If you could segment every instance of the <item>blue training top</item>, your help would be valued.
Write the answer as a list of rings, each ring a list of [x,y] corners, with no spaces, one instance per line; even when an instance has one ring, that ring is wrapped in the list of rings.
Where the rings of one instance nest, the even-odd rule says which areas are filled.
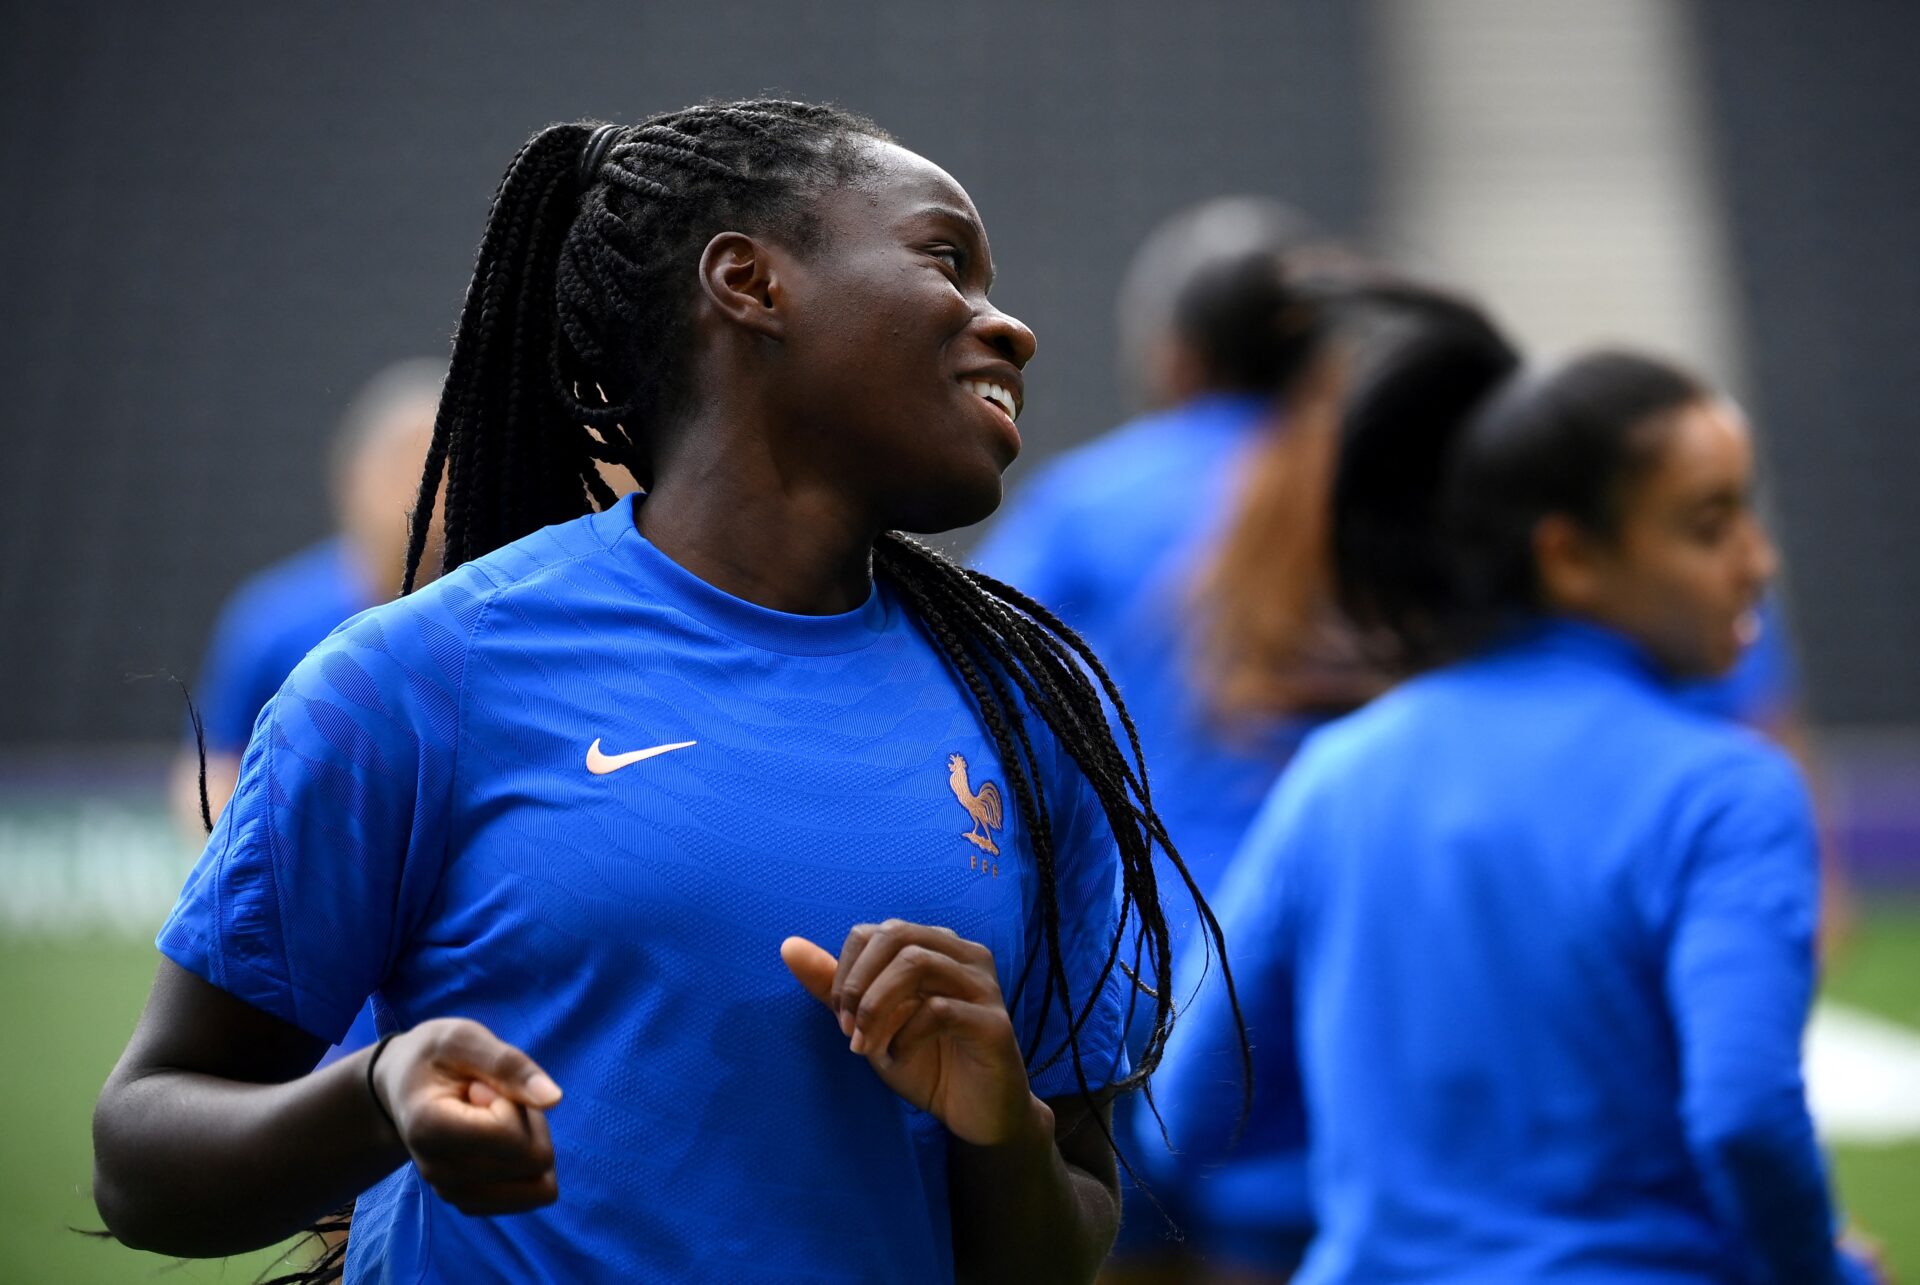
[[[346,541],[337,537],[311,547],[266,568],[241,585],[224,606],[215,627],[194,695],[202,719],[208,752],[237,755],[243,752],[258,714],[304,656],[346,619],[374,604],[354,567]]]
[[[467,1218],[436,1198],[409,1163],[360,1198],[347,1263],[349,1281],[951,1281],[944,1129],[887,1090],[778,958],[780,940],[797,933],[836,951],[852,924],[894,917],[944,926],[990,947],[1019,1033],[1047,1059],[1067,1025],[1044,1001],[1042,939],[1029,839],[977,710],[933,643],[884,584],[857,611],[825,617],[776,613],[724,594],[677,566],[637,533],[631,497],[610,510],[533,534],[348,623],[304,661],[269,707],[244,759],[240,787],[157,942],[168,957],[223,989],[326,1040],[337,1039],[370,994],[388,1030],[451,1014],[476,1019],[541,1062],[567,1095],[550,1116],[561,1193],[554,1207],[504,1218]],[[1085,1003],[1117,922],[1118,867],[1112,836],[1093,791],[1037,718],[1030,718],[1057,840],[1064,958],[1074,1003]],[[1116,971],[1078,1040],[1095,1087],[1121,1075],[1122,978]],[[1034,1075],[1041,1097],[1077,1092],[1070,1058]],[[627,754],[679,745],[609,771]]]
[[[1681,708],[1634,644],[1594,627],[1559,621],[1479,658],[1416,679],[1312,737],[1261,814],[1217,901],[1256,1058],[1255,1082],[1298,1054],[1311,1122],[1313,1187],[1320,1225],[1301,1282],[1819,1282],[1854,1278],[1836,1255],[1825,1181],[1800,1078],[1800,1039],[1813,985],[1817,882],[1815,834],[1804,789],[1788,759],[1747,732]],[[1209,986],[1176,1035],[1156,1091],[1178,1144],[1203,1161],[1218,1161],[1227,1126],[1210,1107],[1238,1062],[1221,988]],[[1257,1165],[1262,1123],[1256,1115],[1248,1145]]]

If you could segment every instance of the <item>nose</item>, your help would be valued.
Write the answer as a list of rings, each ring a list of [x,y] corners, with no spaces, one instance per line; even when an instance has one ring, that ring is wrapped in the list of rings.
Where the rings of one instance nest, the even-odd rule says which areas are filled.
[[[983,338],[998,354],[1019,368],[1024,368],[1035,355],[1037,340],[1031,329],[1018,319],[988,303],[975,320]]]

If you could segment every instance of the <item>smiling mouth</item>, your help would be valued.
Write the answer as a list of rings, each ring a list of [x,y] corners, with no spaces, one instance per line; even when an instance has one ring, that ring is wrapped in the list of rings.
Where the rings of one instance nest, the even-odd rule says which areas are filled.
[[[1000,411],[1011,421],[1017,421],[1020,406],[1012,390],[1001,384],[992,381],[977,379],[962,379],[962,387],[978,396]]]

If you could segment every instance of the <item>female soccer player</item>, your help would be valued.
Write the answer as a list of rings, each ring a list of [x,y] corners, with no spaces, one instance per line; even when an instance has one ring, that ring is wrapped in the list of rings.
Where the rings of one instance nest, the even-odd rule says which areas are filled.
[[[155,993],[96,1111],[96,1197],[110,1228],[129,1243],[179,1255],[217,1255],[272,1242],[358,1195],[347,1278],[403,1280],[1088,1280],[1108,1247],[1117,1213],[1107,1100],[1156,1064],[1169,1014],[1130,1073],[1121,1050],[1123,936],[1167,953],[1146,838],[1161,829],[1106,725],[1097,661],[1035,604],[896,535],[977,521],[998,503],[1034,337],[988,300],[993,264],[980,218],[957,182],[865,121],[824,107],[755,100],[676,112],[633,127],[553,126],[524,146],[497,191],[455,343],[417,512],[429,513],[445,469],[445,576],[427,588],[356,618],[308,657],[274,700],[248,750],[238,791],[165,928]],[[312,1073],[315,1057],[371,995],[384,1033],[378,1047]],[[648,494],[614,503],[595,462],[631,470]]]
[[[1355,390],[1334,502],[1338,577],[1356,617],[1396,641],[1400,660],[1429,670],[1309,740],[1255,824],[1219,895],[1256,1058],[1256,1084],[1296,1052],[1306,1088],[1317,1233],[1299,1281],[1820,1282],[1856,1279],[1862,1268],[1836,1251],[1824,1175],[1802,1091],[1799,1040],[1812,988],[1817,860],[1805,793],[1787,758],[1748,732],[1682,707],[1670,685],[1727,670],[1748,638],[1775,556],[1751,506],[1751,446],[1739,412],[1697,380],[1649,357],[1600,351],[1547,370],[1530,369],[1475,310],[1435,298],[1426,318]],[[1211,996],[1186,1016],[1158,1090],[1175,1138],[1202,1157],[1219,1156],[1217,1130],[1187,1107],[1207,1100],[1233,1025]],[[1258,1164],[1258,1096],[1251,1155],[1226,1164]]]

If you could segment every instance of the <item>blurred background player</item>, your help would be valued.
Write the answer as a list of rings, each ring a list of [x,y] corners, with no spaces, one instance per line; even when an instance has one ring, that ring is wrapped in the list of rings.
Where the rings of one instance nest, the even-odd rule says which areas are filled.
[[[1311,1106],[1312,1182],[1320,1226],[1300,1281],[1870,1281],[1869,1265],[1835,1248],[1825,1172],[1803,1096],[1800,1041],[1813,988],[1818,846],[1806,791],[1788,757],[1749,733],[1684,706],[1674,684],[1725,674],[1758,632],[1757,609],[1777,559],[1752,507],[1752,445],[1738,410],[1690,376],[1652,358],[1603,351],[1536,371],[1473,309],[1435,296],[1423,325],[1357,379],[1335,492],[1336,557],[1342,600],[1417,677],[1310,740],[1261,814],[1219,894],[1259,1083],[1297,1057]],[[1175,1142],[1202,1160],[1256,1166],[1265,1104],[1256,1096],[1249,1148],[1227,1156],[1212,1083],[1232,1070],[1216,988],[1206,989],[1170,1049],[1159,1096]]]
[[[1050,461],[1013,499],[974,558],[977,567],[1034,595],[1082,633],[1111,668],[1142,736],[1156,808],[1203,891],[1210,888],[1302,735],[1327,717],[1353,709],[1381,686],[1329,602],[1325,511],[1340,357],[1333,308],[1303,280],[1310,271],[1331,271],[1338,258],[1297,213],[1271,199],[1244,196],[1214,199],[1178,213],[1152,233],[1136,254],[1118,297],[1122,365],[1147,411],[1112,433]],[[1187,1236],[1183,1243],[1134,1190],[1108,1280],[1183,1279],[1196,1256],[1249,1256],[1262,1263],[1297,1255],[1311,1230],[1301,1169],[1276,1160],[1262,1178],[1249,1227],[1209,1227],[1201,1211],[1233,1207],[1234,1201],[1188,1207],[1180,1189],[1204,1175],[1167,1169],[1155,1190]],[[1287,1079],[1261,1083],[1262,1100],[1286,1101],[1298,1092]],[[1238,1109],[1238,1085],[1222,1083],[1217,1107],[1228,1116]]]
[[[1123,358],[1148,412],[1095,441],[1053,459],[1013,496],[973,558],[978,568],[1021,588],[1055,610],[1106,658],[1147,745],[1153,784],[1176,844],[1203,885],[1231,852],[1279,767],[1322,710],[1349,708],[1378,687],[1326,610],[1322,502],[1329,451],[1324,421],[1303,412],[1335,384],[1330,310],[1296,283],[1295,263],[1319,257],[1303,219],[1276,201],[1242,196],[1209,202],[1177,215],[1147,239],[1119,295]],[[1257,599],[1288,619],[1256,664],[1251,626],[1231,614]],[[1265,548],[1260,580],[1244,583],[1248,548]],[[1222,678],[1222,653],[1242,667]]]
[[[397,596],[404,569],[409,515],[417,493],[419,472],[427,451],[446,363],[435,359],[411,357],[384,368],[361,388],[343,414],[331,448],[330,486],[337,533],[265,569],[240,586],[222,610],[192,696],[202,720],[205,741],[207,807],[216,820],[233,792],[242,754],[260,710],[308,651],[348,617]],[[196,846],[204,842],[207,826],[201,811],[198,756],[190,737],[177,759],[171,793],[176,820]]]

